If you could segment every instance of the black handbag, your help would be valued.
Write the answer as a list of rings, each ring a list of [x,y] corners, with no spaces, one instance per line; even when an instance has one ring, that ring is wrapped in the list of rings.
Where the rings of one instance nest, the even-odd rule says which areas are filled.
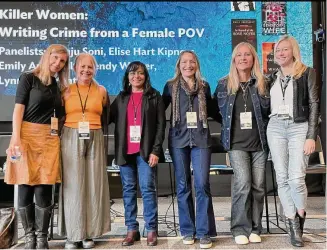
[[[15,208],[11,207],[12,208],[1,208],[0,211],[0,248],[2,249],[9,248],[12,246],[13,242],[15,226]]]

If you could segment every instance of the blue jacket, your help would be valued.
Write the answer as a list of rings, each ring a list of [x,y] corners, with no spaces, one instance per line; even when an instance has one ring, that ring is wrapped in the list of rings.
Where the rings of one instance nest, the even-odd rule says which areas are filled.
[[[230,144],[231,134],[232,117],[236,94],[228,95],[227,84],[227,79],[226,77],[219,80],[218,85],[216,89],[214,94],[214,98],[218,105],[220,114],[222,115],[221,136],[221,142],[226,151],[230,150],[231,146]],[[255,86],[255,81],[251,81],[253,82],[249,85],[249,91],[252,101],[254,109],[254,113],[258,126],[261,144],[264,151],[268,152],[268,147],[266,133],[266,129],[268,124],[270,111],[270,97],[268,94],[264,96],[259,95],[257,88]]]

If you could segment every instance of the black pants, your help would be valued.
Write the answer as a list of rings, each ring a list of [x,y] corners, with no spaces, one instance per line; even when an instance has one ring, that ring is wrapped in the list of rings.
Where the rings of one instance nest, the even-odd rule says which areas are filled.
[[[27,185],[19,185],[18,188],[18,206],[21,207],[25,207],[33,203],[33,199],[35,194],[35,203],[38,207],[45,208],[51,205],[52,203],[52,185],[37,185],[33,186]]]

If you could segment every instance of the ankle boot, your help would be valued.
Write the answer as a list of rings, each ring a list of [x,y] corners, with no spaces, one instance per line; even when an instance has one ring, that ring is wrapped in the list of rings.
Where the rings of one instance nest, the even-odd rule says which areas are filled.
[[[303,236],[304,225],[306,216],[306,212],[304,212],[304,216],[302,218],[298,213],[297,215],[299,218],[300,228],[301,232],[301,236]]]
[[[36,247],[35,227],[35,207],[34,203],[31,204],[25,207],[18,208],[18,210],[25,233],[25,249],[35,249]]]
[[[53,205],[45,208],[38,207],[36,204],[35,209],[35,215],[36,219],[35,223],[36,233],[36,249],[49,249],[48,240],[48,232],[49,224],[51,217],[52,213]]]
[[[302,234],[301,233],[299,217],[295,216],[295,218],[293,219],[287,218],[287,221],[289,232],[291,244],[296,247],[303,247],[304,245],[302,238]]]

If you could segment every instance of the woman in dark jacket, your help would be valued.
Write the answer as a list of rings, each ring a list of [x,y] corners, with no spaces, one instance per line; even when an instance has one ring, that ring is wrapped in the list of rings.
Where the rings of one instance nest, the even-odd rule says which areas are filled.
[[[270,75],[269,80],[271,100],[271,113],[267,131],[267,135],[278,186],[278,193],[287,219],[286,224],[289,229],[291,243],[293,246],[300,247],[304,246],[302,238],[304,224],[306,213],[307,190],[305,179],[309,156],[315,149],[315,141],[317,136],[319,108],[319,87],[316,81],[316,74],[313,68],[308,67],[302,63],[299,46],[296,40],[290,36],[284,36],[276,43],[274,52],[275,61],[280,67],[277,71]]]
[[[219,114],[216,106],[212,106],[212,101],[210,87],[208,83],[204,81],[201,75],[199,61],[196,55],[193,51],[183,51],[178,58],[175,69],[175,75],[173,79],[167,82],[164,88],[163,97],[166,109],[171,102],[171,127],[169,131],[169,148],[174,165],[176,178],[180,228],[183,239],[183,244],[189,245],[194,244],[195,238],[200,239],[200,248],[210,248],[212,245],[211,237],[217,236],[209,180],[209,174],[211,158],[211,137],[207,117],[210,116],[219,121]],[[196,195],[196,215],[192,195],[191,172],[191,161],[192,161],[195,191]]]
[[[265,81],[260,69],[258,56],[253,46],[245,42],[241,42],[233,50],[229,75],[220,80],[215,93],[215,97],[218,101],[219,108],[223,118],[221,135],[222,143],[229,156],[234,175],[234,180],[232,190],[231,225],[231,231],[234,237],[236,244],[261,243],[262,218],[264,199],[264,195],[265,167],[268,151],[266,135],[266,129],[268,121],[270,99],[269,99]]]
[[[115,123],[115,158],[116,164],[120,166],[120,172],[123,188],[123,197],[125,212],[125,224],[127,227],[127,235],[121,244],[124,246],[134,245],[134,241],[140,240],[139,225],[137,221],[137,176],[139,180],[139,184],[144,204],[144,214],[145,226],[147,230],[147,245],[152,246],[157,245],[157,212],[156,171],[155,167],[158,163],[159,157],[163,155],[162,148],[165,132],[165,114],[164,107],[160,93],[151,86],[150,77],[145,65],[138,60],[129,64],[126,70],[123,80],[123,89],[116,98],[111,106],[110,121]]]

